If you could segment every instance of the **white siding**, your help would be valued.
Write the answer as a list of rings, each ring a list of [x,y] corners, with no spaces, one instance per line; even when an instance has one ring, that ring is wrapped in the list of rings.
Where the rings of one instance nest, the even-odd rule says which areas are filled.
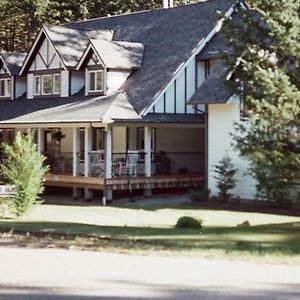
[[[61,71],[61,97],[68,97],[69,95],[69,71]]]
[[[126,134],[127,132],[127,128],[125,127],[114,127],[112,128],[112,132],[113,142],[112,140],[113,146],[113,153],[126,153],[126,142],[127,138]]]
[[[78,92],[84,87],[85,81],[85,72],[83,71],[73,71],[71,74],[71,93],[72,95]]]
[[[26,91],[26,77],[24,77],[16,76],[15,87],[15,98],[17,98],[23,95]]]
[[[218,191],[216,184],[214,168],[217,163],[227,154],[233,161],[234,165],[238,170],[236,175],[237,183],[236,189],[233,191],[235,196],[247,199],[255,199],[255,180],[247,174],[247,172],[249,165],[245,159],[240,157],[238,151],[232,147],[233,139],[231,135],[234,131],[234,122],[240,122],[240,111],[239,104],[210,104],[208,111],[208,185],[211,190],[213,195],[217,195]]]
[[[130,72],[128,71],[110,71],[106,73],[107,79],[107,93],[112,93],[118,90],[124,83],[130,74]]]
[[[33,74],[28,74],[27,77],[27,98],[29,99],[33,99],[33,90],[34,82],[34,78]]]
[[[166,96],[165,94],[166,100],[166,113],[175,113],[175,106],[174,102],[175,100],[174,89],[174,85],[172,85],[166,92]]]
[[[178,77],[176,81],[176,112],[179,113],[185,113],[185,76],[183,71]]]
[[[197,86],[200,87],[200,85],[204,82],[205,78],[205,62],[203,61],[198,61],[197,66]]]

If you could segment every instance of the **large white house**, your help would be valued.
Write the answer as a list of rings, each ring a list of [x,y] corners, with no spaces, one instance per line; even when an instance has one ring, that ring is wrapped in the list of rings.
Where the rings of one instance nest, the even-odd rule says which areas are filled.
[[[214,176],[214,166],[226,153],[230,156],[238,169],[236,195],[243,198],[253,198],[255,190],[253,180],[246,176],[247,164],[231,146],[234,122],[240,122],[240,107],[239,98],[231,94],[224,84],[226,71],[221,60],[222,52],[227,50],[222,34],[222,21],[218,20],[217,11],[223,11],[226,17],[234,16],[235,12],[231,1],[211,0],[195,4],[94,19],[57,26],[43,26],[27,55],[15,53],[2,52],[0,58],[0,122],[2,142],[11,142],[16,131],[28,132],[35,129],[37,143],[40,151],[44,153],[52,172],[46,177],[46,185],[73,187],[75,197],[81,188],[85,190],[85,197],[90,197],[90,190],[103,191],[103,200],[110,200],[114,190],[126,190],[143,189],[148,196],[153,188],[195,187],[207,183],[213,194],[217,193]]]

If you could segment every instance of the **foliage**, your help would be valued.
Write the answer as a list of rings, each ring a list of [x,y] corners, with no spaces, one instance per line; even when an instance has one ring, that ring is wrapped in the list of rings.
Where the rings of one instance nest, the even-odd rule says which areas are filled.
[[[13,185],[15,189],[16,195],[13,196],[13,209],[17,216],[21,215],[31,208],[34,205],[39,202],[39,196],[43,191],[43,184],[44,176],[48,169],[44,164],[45,157],[38,152],[37,145],[33,143],[33,138],[31,134],[26,135],[26,136],[18,132],[15,141],[13,145],[4,145],[4,151],[8,158],[8,163],[5,165],[1,165],[0,171],[7,180],[9,184]]]
[[[194,202],[197,202],[208,201],[210,197],[210,190],[206,187],[202,187],[201,189],[195,190],[190,191],[189,195],[190,199]]]
[[[215,166],[215,172],[217,175],[213,177],[217,180],[217,186],[219,190],[219,197],[225,201],[226,201],[232,196],[230,192],[236,185],[236,181],[234,177],[237,171],[237,169],[235,169],[231,159],[227,156],[224,157],[224,158],[220,160],[218,165]]]
[[[241,91],[244,103],[248,108],[248,115],[247,122],[237,125],[237,131],[234,135],[236,146],[244,157],[251,162],[251,173],[257,181],[258,198],[283,202],[292,200],[291,187],[292,183],[300,178],[300,115],[300,19],[299,15],[300,7],[300,1],[289,0],[285,1],[269,0],[248,0],[249,10],[239,9],[240,19],[234,18],[225,24],[225,36],[232,50],[227,60],[234,73],[235,82],[234,87],[237,92]]]
[[[197,219],[193,217],[187,216],[183,216],[178,219],[176,224],[175,227],[178,228],[188,228],[193,229],[202,228],[203,220],[201,219]]]
[[[117,0],[113,1],[109,0],[23,0],[0,0],[0,49],[8,51],[19,51],[23,52],[28,51],[37,33],[43,24],[59,24],[92,18],[131,12],[162,7],[163,0],[140,1],[134,0]],[[193,2],[193,0],[177,0],[175,4],[183,4]]]

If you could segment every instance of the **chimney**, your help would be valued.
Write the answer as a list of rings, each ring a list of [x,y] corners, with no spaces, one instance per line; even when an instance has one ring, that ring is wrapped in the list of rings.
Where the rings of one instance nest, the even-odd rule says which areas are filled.
[[[163,8],[169,8],[174,7],[174,0],[163,0]]]

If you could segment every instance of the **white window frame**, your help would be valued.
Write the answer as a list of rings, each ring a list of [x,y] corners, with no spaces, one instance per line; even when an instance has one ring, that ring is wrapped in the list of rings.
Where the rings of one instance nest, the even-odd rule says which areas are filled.
[[[33,82],[34,86],[34,96],[37,96],[41,94],[41,76],[39,75],[35,75],[34,78],[34,84]],[[39,86],[38,93],[36,93],[36,81],[37,77],[39,81]]]
[[[55,73],[57,74],[53,74],[52,83],[52,89],[53,95],[57,95],[61,94],[61,74],[59,73]],[[60,87],[59,91],[56,91],[55,88],[55,77],[58,77],[59,79]]]
[[[41,83],[42,81],[41,88],[41,94],[46,96],[51,95],[52,95],[53,87],[53,78],[52,74],[48,74],[40,76],[42,77]],[[47,78],[45,77],[50,77],[51,79],[51,88],[49,93],[45,93],[44,90],[44,78]]]
[[[2,85],[1,83],[3,80],[4,84],[4,95],[1,95],[1,90],[0,91],[0,98],[8,98],[12,96],[12,82],[11,78],[3,78],[5,79],[0,79],[0,89],[1,89],[1,85]],[[10,92],[7,94],[5,94],[7,83],[4,83],[9,81],[10,83],[10,89],[8,89],[6,90]]]
[[[104,71],[102,70],[88,70],[88,92],[92,93],[99,92],[104,92]],[[97,87],[97,73],[102,73],[102,89],[98,90]],[[91,90],[91,73],[94,73],[95,75],[95,80],[94,78],[95,82],[94,82],[95,84],[95,90]]]

